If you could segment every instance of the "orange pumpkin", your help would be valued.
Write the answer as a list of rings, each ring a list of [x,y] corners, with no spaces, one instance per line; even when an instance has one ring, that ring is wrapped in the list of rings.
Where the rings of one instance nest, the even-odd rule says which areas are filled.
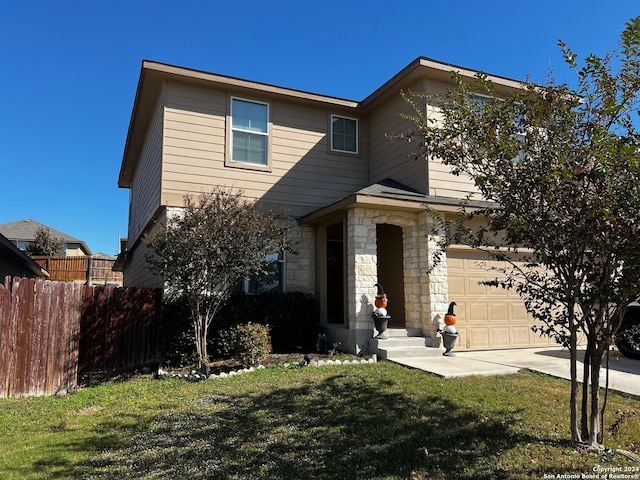
[[[382,286],[378,283],[377,282],[374,286],[377,288],[377,292],[376,297],[374,301],[374,304],[376,308],[386,308],[388,303],[388,300],[386,294],[385,294]]]
[[[383,295],[377,295],[374,302],[375,307],[380,308],[385,308],[387,307],[388,301],[386,294],[381,294]]]
[[[456,323],[456,317],[454,312],[454,308],[457,304],[455,302],[451,302],[449,306],[447,314],[445,314],[444,319],[445,324],[448,325],[455,325]]]

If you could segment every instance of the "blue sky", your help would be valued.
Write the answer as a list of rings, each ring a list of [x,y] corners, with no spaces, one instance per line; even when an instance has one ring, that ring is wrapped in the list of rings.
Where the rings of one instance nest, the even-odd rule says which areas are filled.
[[[490,1],[428,1],[333,0],[313,1],[131,0],[90,1],[4,0],[0,9],[0,189],[1,194],[0,223],[30,218],[85,241],[93,252],[118,253],[118,237],[127,235],[128,193],[116,185],[142,59],[146,59],[360,101],[420,55],[510,78],[542,81],[550,69],[559,81],[572,83],[573,78],[564,67],[557,42],[560,38],[582,57],[590,53],[602,55],[616,47],[624,22],[640,13],[638,0],[541,0],[536,2]]]

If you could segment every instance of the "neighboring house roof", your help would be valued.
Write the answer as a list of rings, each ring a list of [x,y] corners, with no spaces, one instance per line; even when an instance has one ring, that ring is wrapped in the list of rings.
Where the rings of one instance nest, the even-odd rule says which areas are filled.
[[[463,78],[472,79],[479,72],[462,67],[441,62],[424,57],[419,57],[363,100],[359,101],[329,96],[247,80],[147,60],[143,60],[129,125],[118,182],[120,188],[130,188],[145,140],[148,126],[155,109],[157,98],[163,82],[172,80],[194,85],[223,88],[228,91],[246,91],[261,92],[266,95],[291,99],[299,103],[330,105],[335,108],[367,110],[392,95],[397,95],[398,88],[409,88],[417,79],[428,78],[438,81],[450,81],[452,71],[456,71]],[[494,75],[487,75],[495,85],[505,89],[518,89],[522,87],[522,82]]]
[[[0,233],[13,242],[23,241],[28,242],[34,240],[36,234],[39,229],[48,229],[52,237],[58,238],[62,238],[66,244],[78,244],[85,255],[92,255],[91,251],[84,241],[31,219],[25,219],[23,220],[0,224]]]
[[[437,207],[441,211],[455,211],[459,210],[460,199],[427,195],[420,192],[390,178],[387,178],[368,186],[332,204],[310,213],[299,219],[299,224],[312,224],[337,211],[357,206],[374,206],[380,209],[391,209],[405,211],[416,211],[423,210],[426,205]],[[470,201],[467,206],[478,208],[493,205],[492,203],[484,201]]]
[[[94,253],[93,258],[96,259],[115,260],[116,258],[116,256],[110,255],[103,252],[99,252],[95,254]]]
[[[14,276],[26,276],[23,271],[28,271],[37,277],[49,277],[49,273],[45,270],[15,245],[4,235],[0,234],[0,271],[3,277],[5,273]],[[0,278],[0,284],[4,279]]]

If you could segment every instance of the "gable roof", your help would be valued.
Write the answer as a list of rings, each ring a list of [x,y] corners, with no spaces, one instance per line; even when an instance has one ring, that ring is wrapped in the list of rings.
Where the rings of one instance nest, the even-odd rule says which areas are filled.
[[[359,108],[368,108],[380,100],[386,98],[390,95],[396,95],[399,90],[407,88],[418,79],[423,78],[441,82],[452,82],[451,78],[452,72],[455,72],[463,78],[473,80],[480,71],[471,69],[453,64],[438,61],[427,57],[422,56],[417,58],[359,103]],[[498,75],[488,74],[487,76],[499,90],[517,90],[523,88],[523,82]]]
[[[144,142],[147,129],[164,81],[170,80],[179,81],[183,83],[208,87],[217,86],[228,90],[261,92],[266,95],[292,99],[300,103],[319,104],[348,109],[362,109],[373,108],[376,104],[392,95],[396,95],[399,89],[408,87],[419,78],[428,78],[438,81],[450,81],[451,72],[455,71],[465,78],[472,79],[479,71],[441,62],[425,57],[418,57],[362,101],[351,100],[314,93],[213,73],[146,60],[142,61],[141,69],[128,129],[118,181],[118,186],[122,188],[130,188]],[[522,82],[494,75],[487,76],[499,87],[509,89],[517,89],[522,87]]]
[[[41,229],[48,229],[52,237],[61,238],[68,244],[79,244],[81,248],[87,255],[91,255],[91,251],[84,241],[31,219],[25,219],[0,225],[0,233],[13,242],[22,241],[33,241],[38,230]]]
[[[6,237],[0,233],[0,259],[6,259],[8,263],[15,265],[20,265],[25,269],[33,273],[37,277],[49,277],[49,273],[38,264],[15,245]],[[4,279],[0,279],[1,282]]]

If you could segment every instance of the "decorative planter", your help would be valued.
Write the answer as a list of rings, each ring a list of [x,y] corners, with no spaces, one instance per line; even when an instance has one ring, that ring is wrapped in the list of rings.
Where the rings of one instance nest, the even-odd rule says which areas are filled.
[[[441,333],[443,340],[443,344],[445,348],[444,356],[456,356],[451,351],[455,346],[456,341],[460,333],[451,333],[442,331]]]
[[[383,333],[387,330],[388,323],[392,316],[385,315],[387,316],[376,315],[375,312],[372,316],[374,320],[375,328],[378,333],[374,338],[383,340],[389,338]]]

